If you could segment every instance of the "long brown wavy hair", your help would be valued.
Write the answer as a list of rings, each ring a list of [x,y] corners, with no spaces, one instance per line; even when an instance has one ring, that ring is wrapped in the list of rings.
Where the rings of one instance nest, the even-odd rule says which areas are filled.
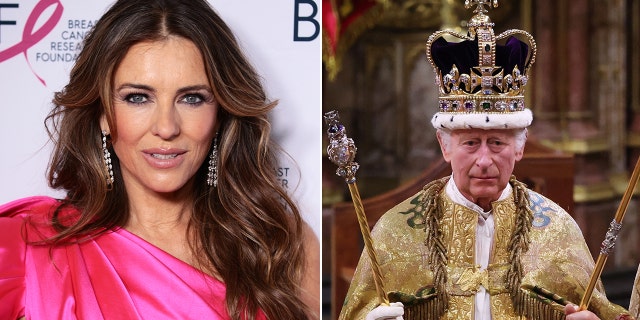
[[[54,108],[46,119],[47,130],[55,145],[47,177],[52,188],[67,190],[67,195],[51,220],[58,233],[51,241],[58,244],[96,235],[107,230],[125,225],[129,218],[127,193],[120,174],[118,161],[110,145],[116,181],[111,186],[106,180],[99,121],[101,116],[106,116],[114,141],[118,136],[114,119],[112,82],[115,71],[131,46],[139,42],[163,40],[169,36],[180,36],[193,42],[201,52],[210,84],[219,105],[218,123],[219,159],[217,189],[206,185],[208,161],[202,164],[194,178],[193,214],[189,224],[191,247],[203,266],[210,266],[227,286],[226,308],[233,319],[254,319],[257,310],[262,310],[269,319],[303,319],[308,317],[308,307],[302,302],[300,285],[305,261],[303,242],[303,224],[296,205],[276,180],[276,145],[271,141],[268,113],[277,104],[268,100],[259,76],[242,53],[232,32],[205,0],[119,0],[104,14],[84,40],[83,47],[71,72],[69,82],[53,99]],[[65,221],[60,213],[64,206],[72,206],[83,212],[77,220]]]

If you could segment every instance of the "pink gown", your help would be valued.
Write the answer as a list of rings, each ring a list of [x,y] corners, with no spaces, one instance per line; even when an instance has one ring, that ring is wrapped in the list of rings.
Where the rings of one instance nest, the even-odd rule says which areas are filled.
[[[48,213],[59,204],[57,200],[47,197],[32,197],[19,200],[0,206],[0,319],[82,319],[229,319],[224,303],[226,288],[223,283],[205,274],[127,231],[119,228],[80,243],[54,247],[33,245],[29,243],[53,235],[54,231],[47,223]],[[70,209],[68,213],[76,215],[77,211]],[[266,319],[261,312],[257,319]]]

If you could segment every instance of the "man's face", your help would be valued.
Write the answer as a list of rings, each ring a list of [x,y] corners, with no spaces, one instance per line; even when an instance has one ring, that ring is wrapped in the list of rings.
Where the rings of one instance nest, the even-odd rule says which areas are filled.
[[[523,155],[524,144],[519,150],[516,145],[516,139],[514,130],[498,130],[465,129],[451,131],[448,147],[442,136],[446,133],[439,132],[438,137],[444,158],[451,165],[455,182],[461,194],[487,211],[491,207],[491,203],[500,197],[502,191],[506,186],[513,171],[515,162],[520,160]]]

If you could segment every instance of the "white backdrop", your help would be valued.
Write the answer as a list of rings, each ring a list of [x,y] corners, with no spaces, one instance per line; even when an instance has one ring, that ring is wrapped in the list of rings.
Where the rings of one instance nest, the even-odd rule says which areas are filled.
[[[112,2],[112,0],[1,0],[0,8],[0,204],[22,197],[41,194],[62,197],[60,193],[48,188],[45,176],[51,148],[44,127],[44,118],[51,108],[52,93],[62,88],[66,82],[76,53],[84,35]],[[322,128],[321,105],[321,66],[320,5],[318,0],[261,1],[256,0],[208,0],[233,30],[246,53],[263,78],[270,98],[281,101],[273,115],[273,136],[293,158],[293,162],[282,158],[278,171],[281,181],[298,201],[305,218],[319,237],[321,221],[321,144]]]

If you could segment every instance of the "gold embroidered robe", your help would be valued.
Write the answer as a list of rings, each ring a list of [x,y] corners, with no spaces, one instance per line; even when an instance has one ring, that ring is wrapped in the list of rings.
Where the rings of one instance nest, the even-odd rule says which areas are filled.
[[[443,189],[438,196],[443,203],[444,213],[441,223],[447,249],[447,290],[450,296],[449,307],[441,319],[474,319],[474,295],[481,283],[491,294],[491,311],[493,319],[524,319],[515,313],[510,296],[506,289],[505,276],[510,264],[507,249],[513,230],[516,208],[512,195],[492,204],[495,223],[495,233],[487,272],[480,273],[475,265],[475,230],[478,219],[477,212],[452,202]],[[594,262],[578,226],[568,214],[554,202],[528,189],[533,215],[529,250],[520,257],[524,270],[521,287],[536,286],[544,289],[575,304],[579,303],[594,266]],[[372,232],[373,240],[383,275],[385,291],[402,295],[409,300],[423,296],[433,285],[433,274],[428,265],[428,253],[424,244],[425,234],[419,200],[422,191],[390,210],[377,222]],[[339,318],[343,320],[363,319],[378,303],[368,255],[362,254]],[[599,281],[593,294],[589,308],[603,319],[613,319],[620,314],[628,313],[623,308],[608,301],[604,293],[602,285]],[[539,315],[539,319],[549,319],[549,316]],[[555,304],[555,310],[561,310],[561,305]],[[430,316],[422,316],[424,320]]]
[[[636,318],[636,319],[640,319],[640,267],[639,265],[638,271],[635,278],[634,284],[631,295],[629,310],[632,316]]]

